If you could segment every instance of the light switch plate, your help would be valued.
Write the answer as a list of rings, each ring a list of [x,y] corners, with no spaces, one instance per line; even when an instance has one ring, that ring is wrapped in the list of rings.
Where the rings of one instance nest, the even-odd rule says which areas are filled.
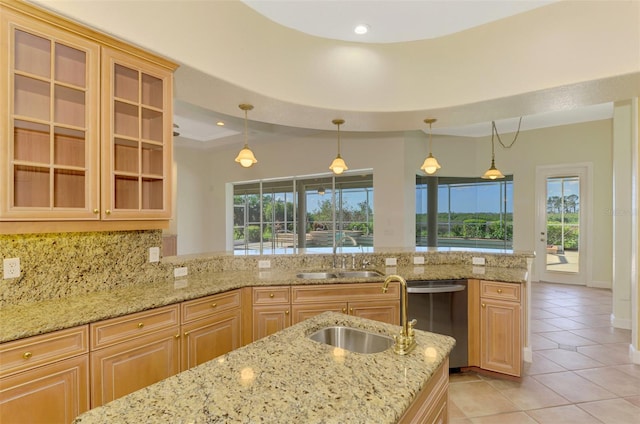
[[[422,256],[415,256],[413,259],[413,264],[416,265],[423,265],[425,262],[425,258]]]
[[[150,247],[149,250],[149,261],[150,263],[159,262],[160,258],[160,248],[158,247]]]

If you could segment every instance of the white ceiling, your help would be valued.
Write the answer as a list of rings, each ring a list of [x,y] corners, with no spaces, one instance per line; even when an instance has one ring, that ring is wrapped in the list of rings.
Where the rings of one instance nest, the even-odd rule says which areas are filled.
[[[318,37],[363,43],[392,43],[438,37],[481,25],[552,3],[558,0],[401,0],[389,1],[353,0],[349,1],[317,0],[241,0],[247,5],[270,20],[287,27]],[[243,122],[239,119],[177,102],[175,109],[175,119],[180,137],[175,138],[178,145],[194,147],[217,147],[232,143],[237,143],[242,140]],[[527,130],[611,118],[613,113],[613,104],[605,104],[535,115],[525,116],[522,122],[522,130]],[[471,137],[491,135],[491,122],[445,128],[434,128],[433,134]],[[252,139],[258,136],[267,138],[274,133],[281,137],[286,133],[299,136],[307,132],[303,129],[280,128],[276,125],[263,125],[256,130],[256,123],[251,123]],[[497,127],[501,133],[516,131],[518,125],[518,117],[496,121]],[[370,30],[368,34],[361,36],[354,34],[353,29],[356,24],[366,24]],[[225,122],[225,126],[215,125],[219,121]],[[308,130],[314,134],[318,130]]]

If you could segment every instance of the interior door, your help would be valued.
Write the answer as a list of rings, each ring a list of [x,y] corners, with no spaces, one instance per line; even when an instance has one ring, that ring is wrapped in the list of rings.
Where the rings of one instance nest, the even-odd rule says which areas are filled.
[[[537,222],[536,227],[536,270],[539,281],[586,285],[588,280],[589,246],[588,221],[591,208],[590,181],[591,168],[590,164],[538,167],[536,173]]]

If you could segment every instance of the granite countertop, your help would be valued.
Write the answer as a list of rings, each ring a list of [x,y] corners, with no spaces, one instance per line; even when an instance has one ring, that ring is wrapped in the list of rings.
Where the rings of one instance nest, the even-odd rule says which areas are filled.
[[[391,349],[375,354],[358,354],[315,342],[305,336],[325,326],[344,325],[390,335],[399,332],[399,327],[337,313],[326,312],[222,356],[80,415],[75,424],[110,423],[256,423],[260,422],[299,423],[396,423],[421,389],[449,354],[455,343],[454,338],[416,330],[417,347],[407,356],[399,356]]]
[[[269,270],[215,272],[190,275],[185,279],[150,281],[144,285],[113,290],[90,293],[84,295],[28,304],[0,308],[0,343],[72,327],[137,312],[248,286],[320,284],[368,282],[382,282],[384,277],[363,278],[339,280],[305,280],[295,277],[300,270],[269,269]],[[470,265],[430,265],[426,266],[396,267],[382,270],[386,275],[397,274],[408,280],[427,279],[467,279],[471,278],[518,283],[525,283],[527,279],[527,270],[520,268],[485,267],[474,267]]]

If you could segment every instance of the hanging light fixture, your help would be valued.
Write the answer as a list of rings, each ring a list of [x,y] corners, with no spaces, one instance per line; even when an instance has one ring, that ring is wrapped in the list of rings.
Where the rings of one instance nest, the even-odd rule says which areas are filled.
[[[342,119],[335,119],[331,122],[337,126],[338,142],[338,153],[336,158],[334,159],[329,168],[333,173],[337,175],[342,174],[345,170],[349,170],[345,162],[342,158],[340,154],[340,125],[344,124],[345,121]]]
[[[253,106],[249,104],[240,104],[239,108],[244,111],[245,117],[245,143],[243,148],[235,159],[235,162],[239,162],[241,166],[247,168],[258,162],[251,150],[248,146],[248,120],[247,115],[248,111],[253,109]]]
[[[423,121],[429,125],[429,154],[423,163],[420,169],[424,171],[427,174],[434,174],[437,170],[441,168],[441,167],[436,158],[432,154],[431,150],[432,146],[432,123],[436,122],[438,119],[428,118]]]
[[[492,123],[492,139],[491,137],[492,154],[491,167],[483,174],[481,178],[493,180],[498,179],[504,178],[504,176],[495,166],[494,138],[494,134],[497,133],[494,120]],[[517,134],[516,137],[517,139]],[[515,138],[514,141],[515,143]]]

